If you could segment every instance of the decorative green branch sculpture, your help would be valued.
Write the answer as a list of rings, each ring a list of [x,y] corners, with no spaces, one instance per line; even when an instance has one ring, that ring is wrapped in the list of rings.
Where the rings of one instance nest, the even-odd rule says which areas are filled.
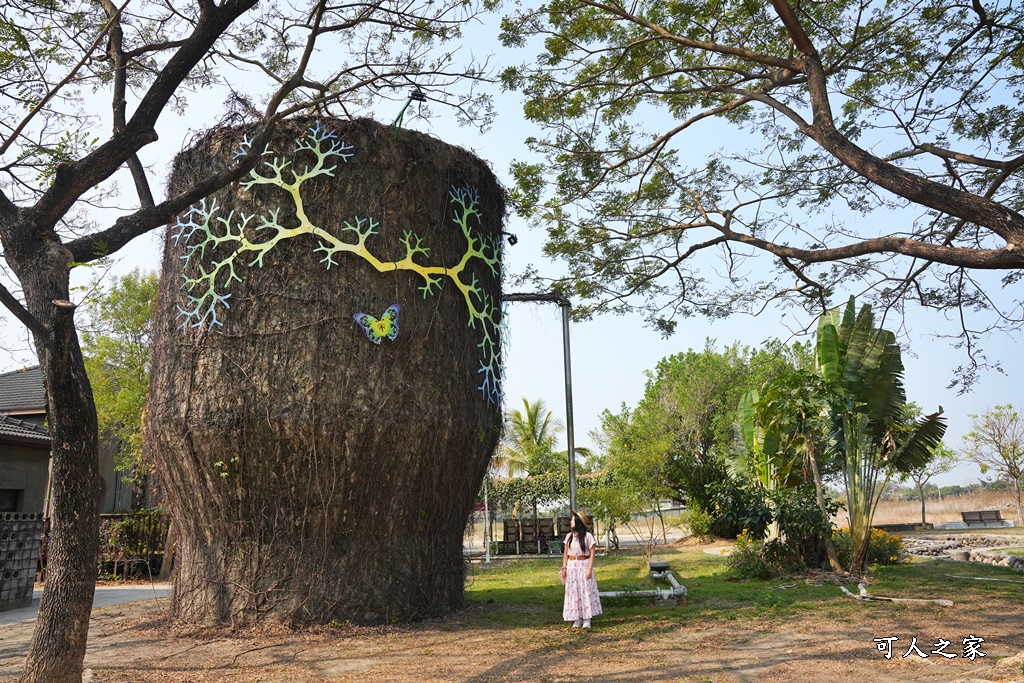
[[[187,308],[178,307],[182,330],[204,331],[223,324],[216,315],[220,307],[229,308],[231,282],[241,282],[238,264],[262,267],[265,256],[282,241],[309,234],[319,239],[315,249],[327,269],[339,265],[342,254],[353,253],[374,267],[378,272],[413,271],[424,280],[419,289],[425,297],[440,290],[446,279],[459,290],[467,306],[469,326],[481,334],[480,390],[487,401],[501,405],[500,327],[502,317],[498,302],[486,293],[468,269],[473,260],[480,260],[496,278],[501,276],[502,242],[499,235],[483,235],[477,228],[481,217],[478,191],[469,185],[451,188],[448,199],[455,210],[453,220],[466,241],[466,249],[459,262],[449,267],[418,264],[417,257],[428,258],[430,250],[412,230],[403,230],[404,257],[396,261],[380,261],[367,246],[369,238],[378,233],[379,223],[370,217],[357,217],[344,221],[338,236],[312,223],[306,213],[301,190],[303,183],[318,176],[334,176],[339,158],[343,163],[354,155],[352,148],[318,122],[296,143],[295,152],[310,151],[316,162],[299,172],[287,161],[275,156],[268,148],[264,150],[263,174],[255,169],[250,172],[250,179],[240,184],[247,190],[259,185],[274,185],[288,193],[294,206],[297,226],[281,225],[279,207],[258,218],[254,215],[230,213],[222,217],[216,199],[205,199],[188,210],[172,227],[176,228],[175,243],[185,240],[183,287],[187,293]],[[232,248],[231,254],[219,259],[212,254],[222,247]],[[187,274],[193,258],[199,262],[194,275]],[[244,140],[236,155],[244,153],[251,142]]]

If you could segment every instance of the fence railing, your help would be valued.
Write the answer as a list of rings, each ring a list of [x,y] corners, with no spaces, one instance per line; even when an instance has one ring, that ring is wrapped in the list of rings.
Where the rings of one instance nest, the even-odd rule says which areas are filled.
[[[161,509],[138,512],[100,515],[100,547],[97,572],[99,576],[116,577],[120,576],[158,574],[165,554],[168,529],[170,524],[170,515]],[[41,576],[45,578],[48,549],[51,540],[50,521],[48,517],[44,521],[39,556]]]

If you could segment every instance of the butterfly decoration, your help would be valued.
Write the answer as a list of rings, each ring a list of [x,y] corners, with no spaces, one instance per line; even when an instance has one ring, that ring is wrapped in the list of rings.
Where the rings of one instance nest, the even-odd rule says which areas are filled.
[[[379,319],[371,315],[360,312],[352,316],[373,343],[380,344],[385,335],[389,340],[395,340],[399,333],[398,320],[400,306],[396,303],[386,309]]]

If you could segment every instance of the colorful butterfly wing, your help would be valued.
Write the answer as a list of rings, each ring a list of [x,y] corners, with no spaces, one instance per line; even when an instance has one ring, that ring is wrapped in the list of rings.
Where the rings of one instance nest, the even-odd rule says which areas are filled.
[[[384,335],[381,331],[382,322],[373,316],[365,313],[360,312],[353,315],[354,320],[358,323],[372,342],[379,345]]]
[[[373,343],[380,344],[385,336],[392,341],[396,339],[399,331],[398,324],[398,318],[400,307],[397,303],[388,307],[379,319],[366,313],[357,313],[352,316]]]
[[[399,333],[398,318],[400,307],[397,303],[388,307],[381,317],[380,321],[384,326],[382,333],[386,335],[392,341],[396,339]]]

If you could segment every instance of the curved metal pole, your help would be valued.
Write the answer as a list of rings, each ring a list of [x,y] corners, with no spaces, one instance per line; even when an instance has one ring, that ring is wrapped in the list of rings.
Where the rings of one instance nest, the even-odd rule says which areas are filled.
[[[562,315],[566,412],[567,441],[569,486],[570,490],[570,510],[576,511],[576,489],[575,452],[570,351],[569,318],[571,303],[567,297],[555,292],[549,293],[511,293],[503,295],[502,300],[510,302],[547,302],[556,303],[561,307]]]

